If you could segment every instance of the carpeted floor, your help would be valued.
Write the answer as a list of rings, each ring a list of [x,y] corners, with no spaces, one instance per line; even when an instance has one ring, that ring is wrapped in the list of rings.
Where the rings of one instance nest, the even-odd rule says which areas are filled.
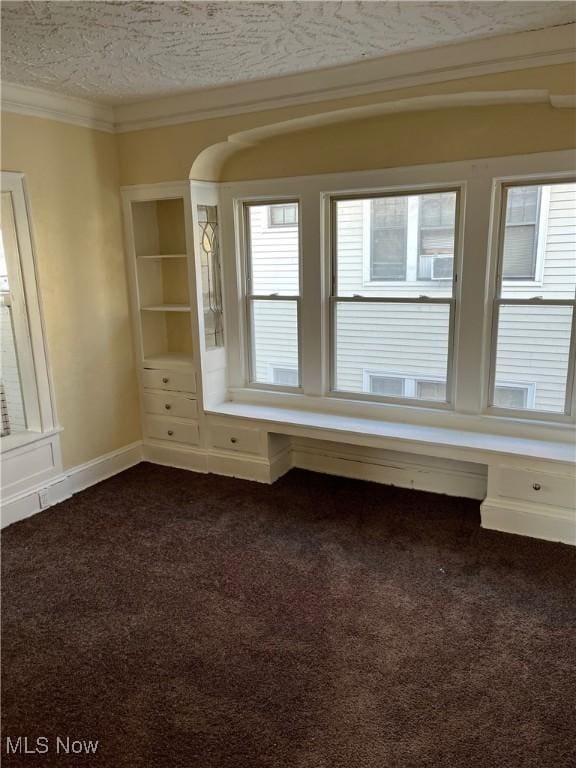
[[[576,765],[576,548],[480,530],[478,503],[293,470],[273,487],[142,464],[34,517],[11,526],[3,535],[3,765],[8,766],[104,766],[111,768],[561,768]],[[48,737],[48,754],[6,757],[6,736]],[[56,752],[56,737],[99,740],[97,755],[73,757]]]

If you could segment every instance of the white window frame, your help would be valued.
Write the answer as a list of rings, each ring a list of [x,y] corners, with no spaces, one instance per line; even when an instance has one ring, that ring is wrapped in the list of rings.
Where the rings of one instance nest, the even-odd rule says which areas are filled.
[[[460,281],[459,277],[462,260],[463,222],[466,188],[464,183],[449,183],[444,185],[424,185],[368,189],[350,194],[334,194],[326,196],[329,214],[329,229],[331,233],[329,253],[330,279],[328,339],[329,351],[329,395],[345,399],[359,399],[392,404],[409,404],[424,408],[450,410],[454,409],[454,388],[456,357],[456,335],[459,316]],[[337,281],[336,232],[337,228],[336,203],[341,200],[359,199],[370,207],[371,200],[377,197],[409,196],[408,218],[410,215],[410,202],[419,207],[419,195],[456,191],[454,260],[451,297],[436,298],[424,295],[416,297],[392,297],[355,295],[348,297],[337,295]],[[350,392],[336,388],[336,312],[338,303],[359,303],[440,304],[449,306],[449,316],[446,383],[446,401],[421,400],[414,397],[395,398],[363,392]],[[379,285],[390,291],[399,285],[406,285],[408,281],[370,281],[369,286]],[[413,264],[414,274],[417,275],[418,226],[408,239],[408,248],[416,242],[416,258]],[[415,279],[409,283],[425,284],[429,282]],[[363,239],[366,244],[366,228]],[[368,261],[368,273],[370,276],[370,265]],[[367,258],[362,258],[365,266]]]
[[[287,199],[275,197],[248,198],[237,201],[236,205],[241,225],[240,238],[238,242],[241,259],[241,271],[243,278],[243,299],[246,328],[244,335],[245,359],[247,363],[246,368],[245,386],[255,389],[288,392],[302,392],[302,316],[301,306],[303,284],[302,273],[302,233],[301,228],[302,208],[300,199],[293,196]],[[254,294],[252,290],[250,247],[250,229],[248,212],[250,207],[280,205],[289,203],[298,205],[298,224],[289,226],[298,227],[299,289],[298,294]],[[252,334],[253,323],[252,306],[255,301],[292,301],[296,303],[298,354],[298,386],[294,387],[255,381],[255,364]]]
[[[52,380],[45,341],[45,331],[38,285],[36,258],[31,228],[30,208],[24,173],[1,171],[1,192],[11,194],[18,250],[19,263],[11,263],[12,279],[10,290],[14,297],[13,306],[14,329],[27,425],[26,430],[12,433],[2,438],[2,452],[38,441],[39,436],[50,435],[60,431],[55,412]],[[7,252],[7,261],[13,257]]]
[[[486,375],[486,386],[483,412],[488,415],[547,422],[573,422],[576,415],[575,376],[576,341],[576,297],[571,299],[513,298],[501,298],[500,294],[503,284],[538,288],[538,281],[503,281],[501,277],[506,210],[506,189],[513,186],[546,185],[576,183],[575,174],[559,173],[557,174],[537,174],[495,179],[493,183],[493,203],[492,232],[490,248],[490,264],[489,307],[485,329],[486,338],[489,339],[489,359]],[[572,306],[572,320],[564,406],[564,412],[536,410],[535,407],[523,409],[513,409],[501,407],[494,404],[494,395],[496,383],[496,366],[499,312],[501,306]],[[544,228],[542,238],[539,234],[538,248],[542,248],[540,258],[543,263],[547,230]],[[546,211],[550,208],[547,200]]]

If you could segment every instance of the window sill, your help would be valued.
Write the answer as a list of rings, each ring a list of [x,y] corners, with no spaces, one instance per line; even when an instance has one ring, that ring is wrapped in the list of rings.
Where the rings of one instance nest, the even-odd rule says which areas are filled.
[[[0,439],[0,452],[3,454],[8,452],[34,443],[42,440],[50,438],[62,432],[64,430],[61,427],[43,432],[29,430],[20,432],[13,433]]]
[[[467,417],[461,414],[434,414],[434,424],[429,413],[413,415],[411,419],[383,420],[381,410],[378,418],[365,411],[342,413],[327,410],[326,398],[307,398],[297,395],[285,396],[284,403],[264,402],[261,391],[259,402],[239,402],[237,391],[236,400],[209,407],[208,415],[233,417],[261,422],[269,431],[296,436],[304,436],[416,453],[433,455],[482,463],[494,463],[503,457],[528,458],[561,463],[576,463],[576,452],[572,440],[572,430],[563,428],[544,430],[535,438],[533,428],[530,433],[517,429],[515,434],[504,434],[502,420],[497,425],[492,417]],[[309,408],[311,401],[316,401],[317,409]],[[419,412],[427,409],[412,409]]]

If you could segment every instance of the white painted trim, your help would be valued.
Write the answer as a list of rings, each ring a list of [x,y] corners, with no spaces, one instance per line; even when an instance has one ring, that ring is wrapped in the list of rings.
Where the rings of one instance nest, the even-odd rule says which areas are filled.
[[[561,507],[533,504],[488,496],[481,505],[481,524],[483,528],[513,534],[569,544],[576,545],[576,511]]]
[[[2,500],[2,511],[1,528],[56,504],[84,489],[98,483],[135,465],[142,461],[142,442],[135,442],[90,461],[67,470],[36,485]],[[40,501],[40,492],[46,492],[48,496],[48,505],[42,507]]]
[[[107,132],[126,132],[321,102],[327,100],[342,99],[491,74],[574,62],[573,25],[564,26],[486,38],[385,56],[371,60],[293,75],[246,82],[113,106],[86,99],[66,96],[38,88],[4,82],[2,88],[2,111],[49,119]],[[576,96],[533,91],[515,98],[549,102],[555,108],[576,108]],[[440,99],[451,98],[447,95],[434,102],[418,99],[409,104],[390,103],[384,108],[391,111],[438,108],[447,104]],[[503,93],[500,103],[514,103],[514,96]]]
[[[76,98],[55,93],[38,88],[3,82],[1,96],[2,111],[53,120],[107,132],[114,132],[114,111],[113,107],[86,99]]]
[[[206,452],[201,448],[194,448],[167,446],[162,443],[148,440],[143,444],[142,453],[142,460],[161,465],[203,473],[208,472]]]

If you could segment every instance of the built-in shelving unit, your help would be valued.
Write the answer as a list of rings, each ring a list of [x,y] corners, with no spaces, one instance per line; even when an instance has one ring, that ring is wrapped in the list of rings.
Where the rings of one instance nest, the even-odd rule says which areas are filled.
[[[139,358],[143,433],[152,458],[167,463],[178,461],[174,456],[183,455],[188,457],[198,450],[202,439],[202,410],[197,406],[201,391],[199,384],[199,350],[195,269],[189,184],[181,184],[130,188],[123,192],[129,271],[137,354]]]

